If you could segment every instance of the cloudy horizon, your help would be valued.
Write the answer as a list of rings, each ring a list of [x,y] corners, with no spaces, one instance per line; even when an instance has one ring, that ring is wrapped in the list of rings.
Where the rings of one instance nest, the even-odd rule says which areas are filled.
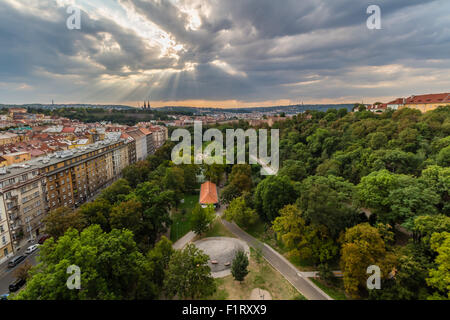
[[[0,103],[13,104],[40,103],[80,103],[136,105],[150,99],[152,106],[242,107],[298,104],[376,102],[418,94],[450,92],[450,2],[443,0],[399,0],[395,1],[313,0],[103,0],[1,0],[0,13]],[[368,6],[376,4],[381,8],[382,30],[369,30],[366,25]],[[69,30],[66,25],[69,5],[81,9],[81,30]]]

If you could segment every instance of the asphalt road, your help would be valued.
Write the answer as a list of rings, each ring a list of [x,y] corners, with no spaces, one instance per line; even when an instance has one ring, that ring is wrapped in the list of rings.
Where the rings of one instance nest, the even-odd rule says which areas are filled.
[[[38,255],[39,249],[38,249],[28,256],[27,254],[27,258],[19,264],[13,268],[10,269],[5,267],[0,272],[1,272],[0,277],[0,295],[9,293],[9,285],[16,279],[14,275],[14,271],[26,261],[27,261],[33,265],[33,266],[37,264],[36,257]]]
[[[328,295],[306,278],[302,276],[300,272],[288,261],[283,257],[272,249],[258,240],[251,236],[241,229],[235,224],[222,220],[223,224],[234,234],[246,242],[249,246],[260,249],[262,254],[267,261],[277,270],[308,300],[334,300]]]

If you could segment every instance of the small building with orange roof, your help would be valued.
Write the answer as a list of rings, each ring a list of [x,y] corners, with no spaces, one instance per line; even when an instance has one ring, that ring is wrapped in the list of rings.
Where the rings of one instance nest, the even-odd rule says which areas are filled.
[[[207,181],[201,185],[200,195],[199,200],[200,205],[202,205],[202,207],[207,207],[205,206],[212,205],[217,206],[218,204],[218,197],[217,188],[216,184],[213,183],[209,181]]]

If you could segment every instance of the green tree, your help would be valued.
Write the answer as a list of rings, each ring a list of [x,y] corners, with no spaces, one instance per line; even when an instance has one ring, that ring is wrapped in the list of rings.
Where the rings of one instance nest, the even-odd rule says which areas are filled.
[[[198,188],[199,183],[197,181],[197,175],[200,171],[198,166],[193,164],[189,165],[186,165],[182,166],[183,172],[184,172],[184,176],[185,190],[189,192],[193,192],[194,190]]]
[[[437,164],[443,167],[449,167],[450,165],[450,146],[447,146],[440,151],[437,157]]]
[[[233,200],[227,208],[224,214],[224,218],[228,221],[234,221],[240,226],[245,228],[250,226],[256,223],[258,219],[258,216],[255,210],[247,206],[245,199],[241,196]]]
[[[430,298],[433,299],[446,300],[450,300],[450,280],[449,276],[450,272],[450,232],[445,232],[443,233],[436,233],[432,235],[431,242],[431,246],[434,251],[438,254],[435,261],[437,267],[430,271],[430,277],[426,280],[429,285],[437,290]]]
[[[132,188],[135,188],[138,184],[146,181],[149,173],[150,173],[150,163],[147,161],[140,161],[136,163],[127,167],[122,171],[122,175],[129,183]]]
[[[450,167],[446,167],[446,168],[434,165],[428,167],[422,171],[421,180],[425,183],[426,187],[431,189],[440,196],[440,202],[437,206],[439,211],[440,211],[450,217]]]
[[[412,224],[409,228],[413,233],[413,238],[417,244],[419,242],[425,246],[426,250],[431,250],[431,238],[434,233],[450,232],[450,217],[443,215],[432,215],[434,216],[427,215],[423,215],[415,218]]]
[[[356,189],[359,201],[362,206],[368,208],[373,209],[378,212],[389,212],[390,208],[389,197],[390,192],[398,187],[398,176],[386,170],[373,172],[367,176],[362,178]]]
[[[64,234],[69,228],[73,228],[81,231],[85,227],[86,223],[85,219],[78,211],[74,211],[66,207],[62,207],[51,211],[44,217],[43,222],[45,226],[45,233],[56,239],[64,235]]]
[[[84,203],[78,210],[79,212],[84,218],[87,222],[88,225],[92,225],[96,224],[101,226],[103,230],[107,232],[111,230],[109,222],[109,217],[111,208],[111,204],[106,200],[102,198],[98,198],[92,202]]]
[[[203,208],[198,204],[197,203],[193,210],[191,216],[191,222],[190,220],[192,230],[198,235],[200,235],[206,232],[210,227],[211,222],[213,221],[215,217],[215,213],[213,208],[211,207]]]
[[[105,199],[106,200],[112,205],[116,203],[116,202],[123,201],[126,195],[128,195],[132,190],[127,180],[123,179],[119,179],[110,186],[108,188],[104,189],[100,195],[100,197]]]
[[[127,229],[133,232],[135,240],[139,247],[143,246],[145,249],[145,240],[146,238],[144,226],[144,210],[141,203],[135,198],[131,199],[117,204],[112,208],[110,216],[110,222],[111,228],[116,229]]]
[[[394,266],[395,256],[387,252],[384,242],[376,228],[371,227],[367,222],[348,229],[342,239],[341,258],[340,266],[343,273],[344,285],[346,292],[354,298],[359,298],[361,291],[365,290],[367,278],[368,278],[366,271],[369,266],[374,265],[379,266],[382,272],[382,277],[385,279],[392,270]]]
[[[249,272],[248,269],[249,261],[247,255],[244,251],[240,250],[236,254],[234,259],[233,260],[231,268],[231,272],[235,280],[240,282],[242,283]]]
[[[352,201],[354,190],[354,185],[346,181],[342,178],[333,176],[324,177],[320,176],[310,176],[302,182],[300,189],[300,196],[297,203],[299,207],[303,212],[306,220],[314,224],[326,226],[331,233],[336,239],[340,232],[349,227],[353,226],[359,222],[358,214],[352,206]]]
[[[406,176],[401,176],[398,181],[399,187],[391,191],[387,200],[391,209],[388,212],[380,213],[379,217],[382,221],[392,223],[402,223],[412,219],[416,216],[430,214],[437,214],[437,207],[436,207],[440,200],[439,195],[431,189],[422,184],[418,179]]]
[[[162,182],[166,189],[175,191],[177,193],[181,194],[185,192],[184,172],[181,168],[177,167],[173,167],[171,168],[167,168],[164,176],[162,180]]]
[[[165,293],[171,298],[176,296],[181,299],[195,299],[201,297],[212,295],[216,290],[216,284],[211,275],[211,270],[208,264],[209,256],[205,254],[193,244],[189,244],[182,250],[175,251],[171,256],[166,272],[164,282]]]
[[[295,202],[296,195],[293,187],[288,177],[270,176],[258,184],[254,197],[255,208],[260,216],[264,221],[273,221],[278,215],[278,211],[286,205]]]
[[[393,173],[402,174],[413,174],[417,173],[419,166],[421,162],[421,156],[410,152],[405,152],[401,150],[395,149],[382,149],[375,152],[371,155],[371,161],[373,169],[376,170],[386,169]]]
[[[246,191],[250,191],[252,187],[252,185],[251,166],[246,164],[239,164],[233,166],[232,171],[229,178],[230,184],[232,184],[236,186],[239,191],[240,195],[241,194]]]
[[[139,251],[134,241],[132,232],[125,230],[113,230],[109,233],[104,233],[99,226],[95,225],[87,228],[81,232],[71,229],[56,242],[51,239],[47,240],[41,248],[40,253],[41,263],[30,271],[32,276],[25,289],[18,294],[17,299],[22,300],[75,300],[152,299],[156,298],[158,293],[152,279],[153,271],[149,262]],[[70,290],[66,284],[68,276],[67,270],[70,265],[75,265],[80,268],[81,284],[81,290]]]
[[[167,190],[163,191],[159,184],[155,181],[142,183],[138,186],[133,193],[129,195],[129,199],[136,199],[136,201],[141,203],[143,210],[141,226],[142,224],[142,244],[147,244],[148,247],[152,246],[155,242],[159,234],[165,233],[172,222],[169,215],[170,209],[177,204],[177,198],[175,192],[171,190]]]
[[[240,196],[241,194],[237,186],[233,184],[228,184],[222,191],[220,196],[223,203],[229,203],[234,199]]]
[[[215,164],[209,165],[205,164],[203,165],[204,169],[204,172],[203,172],[206,179],[218,185],[221,181],[225,171],[225,166],[221,164]]]
[[[308,225],[302,216],[302,212],[294,205],[288,205],[280,210],[280,215],[273,221],[273,229],[276,233],[278,240],[282,242],[289,251],[289,256],[293,258],[311,262],[315,264],[322,263],[333,260],[337,255],[339,250],[333,239],[330,236],[329,232],[325,226],[321,225]]]
[[[152,267],[153,271],[153,281],[158,285],[160,289],[162,289],[165,275],[165,270],[167,270],[171,257],[174,252],[174,250],[172,246],[172,242],[164,236],[162,236],[159,242],[157,242],[154,248],[149,251],[147,255],[147,259],[150,263]]]
[[[388,139],[386,135],[382,132],[374,132],[376,133],[372,133],[367,137],[370,139],[369,142],[369,147],[374,150],[377,150],[386,146]]]
[[[395,276],[393,277],[382,279],[381,284],[382,290],[371,290],[369,293],[369,298],[375,300],[423,300],[427,298],[429,294],[429,292],[426,281],[429,272],[428,270],[429,266],[428,259],[422,255],[413,247],[409,245],[399,253],[398,262],[395,271]]]
[[[291,160],[287,160],[283,162],[283,166],[280,171],[279,174],[281,176],[285,176],[289,177],[292,181],[300,181],[304,179],[307,175],[307,173],[304,165],[301,161]]]

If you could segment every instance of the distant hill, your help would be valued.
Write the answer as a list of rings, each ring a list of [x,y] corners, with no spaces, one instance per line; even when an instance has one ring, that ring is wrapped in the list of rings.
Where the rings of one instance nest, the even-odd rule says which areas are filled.
[[[251,113],[256,111],[263,112],[272,112],[277,113],[281,112],[290,113],[297,113],[309,110],[325,111],[329,109],[337,109],[344,108],[351,111],[354,106],[353,104],[320,104],[316,105],[298,105],[282,106],[260,107],[230,108],[204,108],[185,106],[167,106],[150,109],[153,111],[176,113],[176,112],[185,113],[203,114],[214,113],[219,113],[223,112],[228,113]],[[16,105],[0,104],[0,109],[9,108],[25,108],[51,110],[70,108],[102,109],[123,110],[139,110],[138,108],[122,105],[79,104],[28,104]]]
[[[153,109],[160,111],[178,111],[201,113],[201,114],[218,112],[241,113],[251,113],[256,111],[263,112],[275,112],[296,113],[303,112],[309,110],[325,111],[329,109],[339,109],[343,108],[350,111],[354,108],[354,104],[321,104],[319,105],[298,105],[282,106],[260,107],[231,108],[203,108],[183,106],[184,107],[174,106],[167,106]]]
[[[95,104],[97,105],[89,104],[28,104],[16,105],[0,104],[0,109],[7,108],[22,108],[43,109],[52,110],[66,108],[90,108],[107,109],[124,110],[128,110],[137,109],[132,107],[123,105],[103,105]]]

